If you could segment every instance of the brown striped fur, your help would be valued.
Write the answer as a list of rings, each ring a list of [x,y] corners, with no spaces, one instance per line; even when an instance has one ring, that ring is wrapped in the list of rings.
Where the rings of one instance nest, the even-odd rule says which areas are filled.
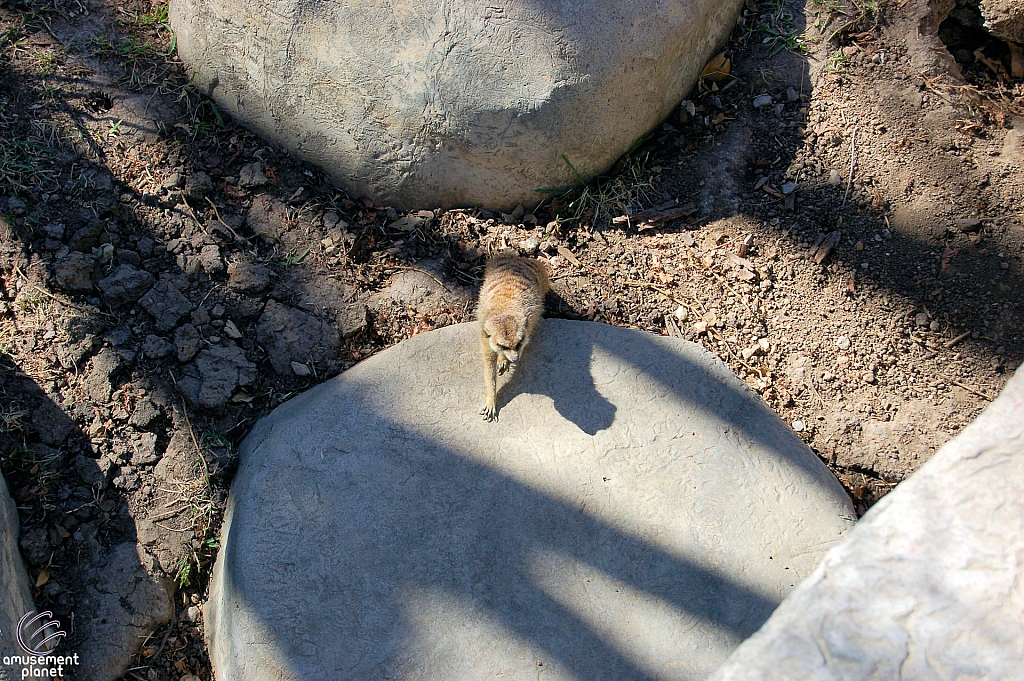
[[[521,257],[495,256],[488,262],[477,308],[477,317],[480,323],[486,397],[481,413],[488,422],[497,419],[496,398],[496,376],[504,373],[519,362],[525,347],[535,333],[543,314],[545,296],[550,286],[546,264],[533,259]]]

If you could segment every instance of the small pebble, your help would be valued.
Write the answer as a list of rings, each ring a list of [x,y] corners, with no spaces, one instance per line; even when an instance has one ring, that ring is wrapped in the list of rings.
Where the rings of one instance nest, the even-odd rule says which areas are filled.
[[[753,105],[758,108],[764,107],[769,105],[773,103],[773,99],[771,95],[767,94],[761,94],[753,99]]]
[[[830,170],[829,178],[828,182],[832,185],[840,185],[842,182],[842,178],[838,171],[834,170]]]
[[[940,330],[941,326],[939,322],[937,321],[931,321],[929,327],[929,329],[933,332],[937,332]]]
[[[292,361],[290,364],[294,374],[301,377],[309,376],[311,372],[310,368],[306,365],[298,362]]]
[[[836,342],[837,347],[841,350],[848,350],[851,346],[851,342],[849,337],[844,335],[839,337]]]
[[[792,427],[794,431],[798,432],[802,432],[805,428],[805,426],[802,420],[794,420],[792,423]]]

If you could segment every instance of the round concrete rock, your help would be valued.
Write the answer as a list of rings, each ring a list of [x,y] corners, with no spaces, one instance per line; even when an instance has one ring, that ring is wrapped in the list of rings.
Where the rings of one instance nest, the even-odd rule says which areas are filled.
[[[221,106],[273,142],[314,163],[354,192],[400,209],[478,205],[505,210],[521,202],[529,207],[545,196],[537,191],[577,183],[577,172],[588,178],[602,171],[670,113],[693,84],[709,56],[726,41],[743,0],[590,0],[586,2],[466,0],[172,0],[169,11],[179,54],[195,75],[194,82]]]
[[[788,427],[718,359],[691,343],[593,323],[547,320],[516,373],[499,389],[499,421],[487,424],[478,414],[484,395],[477,324],[451,326],[409,339],[283,405],[259,423],[242,445],[206,613],[207,637],[219,681],[375,679],[692,679],[705,677],[751,634],[853,523],[853,511],[839,483]]]

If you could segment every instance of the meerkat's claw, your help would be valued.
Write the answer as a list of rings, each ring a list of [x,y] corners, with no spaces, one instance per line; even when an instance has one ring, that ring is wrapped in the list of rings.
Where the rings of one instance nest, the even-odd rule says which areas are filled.
[[[495,407],[489,406],[485,406],[480,410],[480,414],[483,415],[485,421],[492,422],[497,421],[497,412]]]
[[[510,362],[506,359],[502,359],[498,364],[497,369],[499,376],[505,374],[512,366]]]

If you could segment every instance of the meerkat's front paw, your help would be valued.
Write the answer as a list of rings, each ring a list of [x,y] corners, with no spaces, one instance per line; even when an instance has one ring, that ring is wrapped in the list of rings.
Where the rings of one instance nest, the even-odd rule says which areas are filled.
[[[480,414],[483,415],[485,421],[492,422],[497,420],[497,411],[495,406],[491,405],[486,405],[480,410]]]
[[[503,375],[511,368],[511,364],[506,358],[502,358],[498,363],[497,368],[498,376]]]

